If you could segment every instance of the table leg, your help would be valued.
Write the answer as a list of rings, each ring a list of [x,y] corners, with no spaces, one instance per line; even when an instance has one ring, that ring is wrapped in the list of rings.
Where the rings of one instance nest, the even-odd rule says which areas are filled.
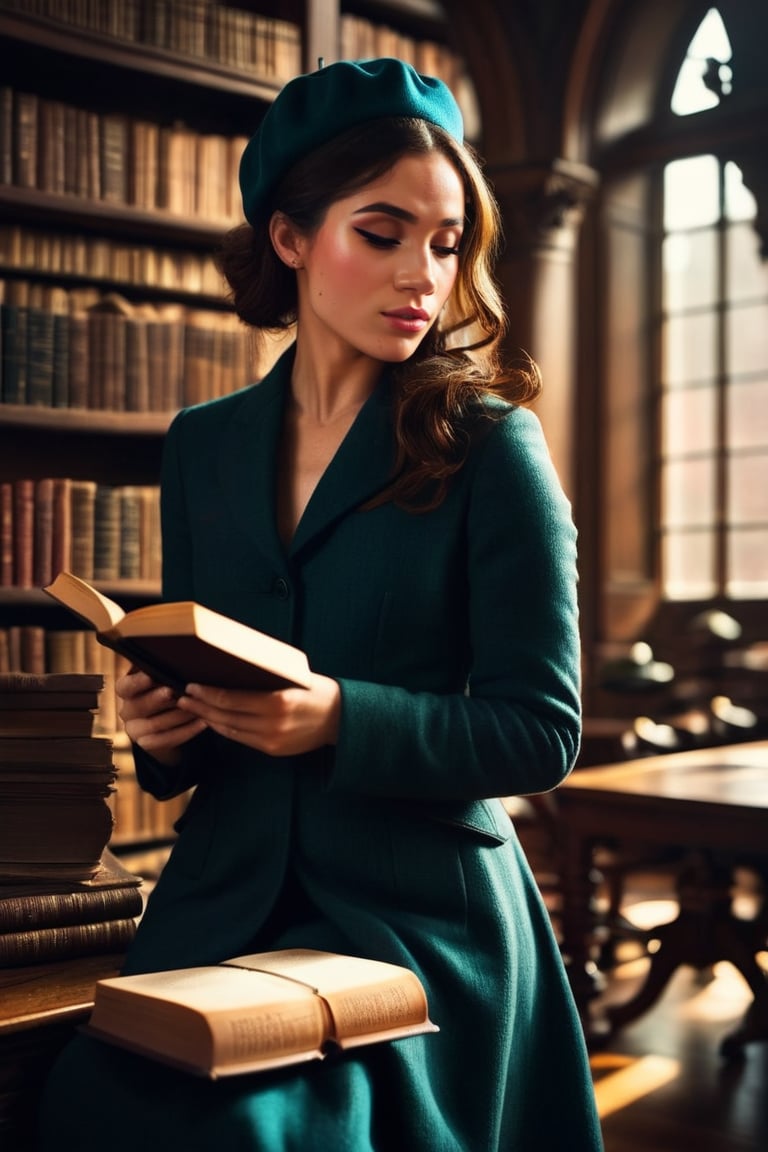
[[[571,986],[587,1039],[596,1038],[601,1032],[599,1025],[592,1019],[590,1008],[593,1000],[604,989],[605,981],[594,959],[596,930],[598,925],[598,914],[596,908],[598,877],[593,864],[592,839],[584,837],[575,829],[563,822],[558,834],[558,848],[562,906],[561,911],[561,947]]]
[[[612,1028],[618,1028],[637,1018],[657,1001],[674,971],[681,965],[690,965],[700,970],[724,960],[734,965],[749,985],[754,998],[741,1026],[723,1041],[720,1052],[728,1058],[736,1056],[746,1042],[756,1039],[768,1039],[768,979],[756,959],[756,953],[765,945],[765,927],[762,921],[739,920],[731,914],[731,871],[703,852],[690,857],[678,878],[679,913],[675,920],[647,932],[648,940],[656,942],[647,976],[638,993],[627,1002],[607,1008],[607,1014]]]

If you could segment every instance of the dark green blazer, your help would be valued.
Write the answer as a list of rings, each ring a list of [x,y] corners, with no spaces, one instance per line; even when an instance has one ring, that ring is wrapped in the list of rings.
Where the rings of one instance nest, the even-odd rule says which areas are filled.
[[[275,524],[276,455],[292,356],[288,353],[263,383],[179,414],[167,437],[163,474],[164,595],[170,599],[194,599],[305,649],[313,670],[337,678],[343,695],[339,744],[302,757],[270,758],[206,732],[191,746],[182,769],[168,772],[137,750],[137,770],[143,786],[162,799],[196,784],[175,849],[153,893],[127,964],[127,971],[215,962],[258,947],[299,944],[369,955],[413,966],[423,978],[439,1033],[369,1049],[321,1070],[271,1081],[246,1078],[208,1104],[224,1133],[233,1115],[251,1117],[244,1142],[216,1146],[268,1150],[346,1148],[354,1152],[592,1152],[601,1147],[583,1038],[548,917],[499,796],[551,790],[567,775],[578,752],[580,726],[575,530],[537,419],[530,411],[508,407],[479,422],[468,460],[439,509],[416,515],[387,504],[369,511],[362,508],[390,479],[393,457],[390,386],[386,378],[364,407],[313,495],[288,550],[281,546]],[[160,1119],[189,1150],[202,1129],[195,1110],[180,1124],[167,1085]]]

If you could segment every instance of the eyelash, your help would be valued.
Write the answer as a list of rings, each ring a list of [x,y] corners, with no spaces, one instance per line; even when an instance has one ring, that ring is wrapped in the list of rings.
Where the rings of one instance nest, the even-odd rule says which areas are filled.
[[[401,242],[393,238],[383,237],[358,227],[354,229],[367,243],[376,248],[383,249],[391,249],[397,246]],[[459,255],[459,247],[453,247],[434,245],[433,250],[439,258],[446,258]]]

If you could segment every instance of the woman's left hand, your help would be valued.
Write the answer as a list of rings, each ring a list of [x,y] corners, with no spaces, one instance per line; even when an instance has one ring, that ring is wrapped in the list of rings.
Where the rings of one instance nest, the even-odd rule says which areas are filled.
[[[337,743],[341,696],[339,684],[329,677],[313,674],[309,688],[292,687],[270,692],[234,690],[196,684],[187,685],[185,693],[178,699],[177,707],[205,721],[208,727],[225,737],[273,756],[288,756],[310,751],[325,745]]]

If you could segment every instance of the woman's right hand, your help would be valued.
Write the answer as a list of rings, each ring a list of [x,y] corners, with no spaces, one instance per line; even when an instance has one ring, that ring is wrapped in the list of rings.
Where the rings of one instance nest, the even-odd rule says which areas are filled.
[[[115,688],[119,701],[118,712],[130,740],[162,763],[170,766],[179,763],[181,747],[206,729],[206,722],[176,707],[176,696],[171,688],[159,684],[144,672],[132,668],[129,672],[116,680]]]

